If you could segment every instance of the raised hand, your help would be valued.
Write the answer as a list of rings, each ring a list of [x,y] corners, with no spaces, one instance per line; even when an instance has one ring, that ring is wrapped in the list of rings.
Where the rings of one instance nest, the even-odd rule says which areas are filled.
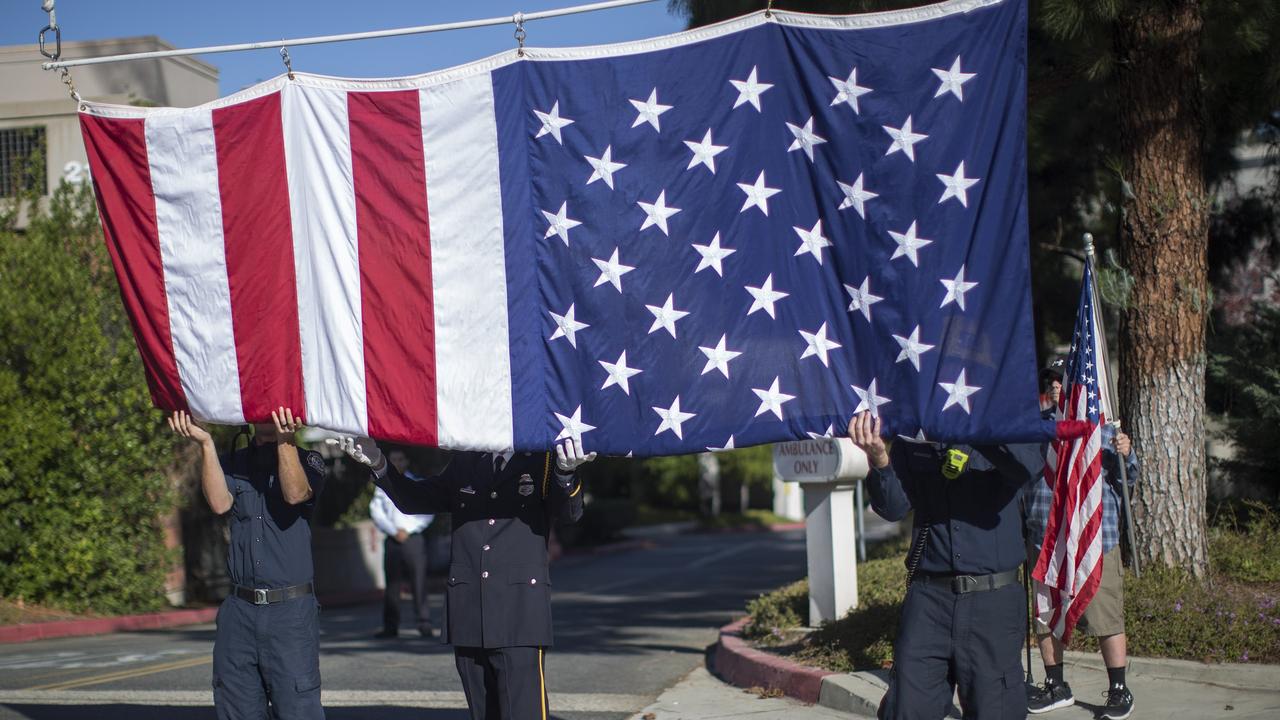
[[[593,461],[596,457],[597,453],[584,454],[580,438],[567,438],[562,445],[556,445],[557,467],[560,471],[567,473],[572,472],[582,464]]]
[[[890,463],[886,445],[881,435],[881,422],[878,416],[873,417],[870,412],[865,411],[852,416],[848,428],[848,434],[853,443],[865,453],[871,466],[878,469],[885,467]]]
[[[383,453],[377,445],[371,438],[363,437],[346,436],[341,438],[330,438],[325,440],[326,444],[335,446],[354,461],[372,468],[383,464]]]
[[[211,435],[184,411],[176,411],[167,419],[169,425],[175,434],[184,437],[197,443],[202,444],[213,441]]]
[[[301,419],[295,419],[290,408],[283,407],[279,407],[278,410],[273,410],[271,414],[276,429],[277,437],[277,442],[284,443],[293,443],[295,434],[302,428],[302,424]]]

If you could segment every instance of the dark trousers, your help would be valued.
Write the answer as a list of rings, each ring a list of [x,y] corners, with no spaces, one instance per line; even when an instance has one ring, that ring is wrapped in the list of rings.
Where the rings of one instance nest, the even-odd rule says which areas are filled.
[[[257,606],[232,595],[224,600],[218,612],[213,659],[213,690],[216,715],[221,720],[256,720],[269,717],[281,720],[323,720],[318,652],[318,604],[313,596],[305,596],[274,604]]]
[[[427,590],[428,558],[424,533],[416,533],[408,537],[404,543],[397,542],[394,537],[387,537],[384,542],[384,571],[386,583],[383,616],[384,629],[397,630],[400,624],[400,595],[401,583],[407,581],[410,585],[418,627],[424,627],[430,624],[430,615]]]
[[[455,647],[455,661],[463,687],[472,720],[545,720],[548,716],[544,666],[544,649],[540,647],[477,648],[471,647]]]
[[[1026,601],[1022,585],[1014,584],[992,591],[957,594],[944,587],[914,582],[904,603],[894,650],[894,664],[889,686],[879,712],[883,720],[936,720],[945,716],[957,689],[964,718],[983,720],[1023,720],[1027,714],[1027,702],[1020,657],[1026,626]]]

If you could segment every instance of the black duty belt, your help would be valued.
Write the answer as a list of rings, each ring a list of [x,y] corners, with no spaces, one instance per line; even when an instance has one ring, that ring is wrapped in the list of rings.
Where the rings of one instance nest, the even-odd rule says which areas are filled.
[[[256,605],[265,605],[278,603],[295,598],[313,594],[313,583],[309,582],[304,584],[274,589],[252,588],[238,585],[234,585],[234,594],[240,598]]]
[[[923,583],[945,588],[956,594],[963,594],[993,590],[1019,582],[1019,576],[1018,569],[998,573],[985,575],[918,575],[914,578],[914,582]]]

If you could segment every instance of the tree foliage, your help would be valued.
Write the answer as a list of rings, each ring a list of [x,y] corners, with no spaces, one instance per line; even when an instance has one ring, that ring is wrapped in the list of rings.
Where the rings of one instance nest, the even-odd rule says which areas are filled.
[[[163,602],[164,575],[170,563],[161,528],[162,515],[173,508],[173,496],[161,468],[171,461],[173,444],[151,404],[142,370],[101,235],[90,189],[62,184],[47,201],[25,200],[30,219],[24,232],[15,231],[17,208],[0,215],[0,428],[5,428],[0,450],[0,595],[80,610],[123,612],[151,609]]]

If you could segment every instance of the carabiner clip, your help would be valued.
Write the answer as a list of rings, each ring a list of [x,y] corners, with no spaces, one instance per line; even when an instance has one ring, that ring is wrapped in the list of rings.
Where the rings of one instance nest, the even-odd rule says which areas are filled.
[[[59,61],[61,54],[61,34],[60,27],[56,25],[48,25],[40,30],[38,38],[39,52],[45,57],[52,61]],[[52,54],[47,51],[45,36],[48,31],[53,31],[55,38],[55,49]]]

